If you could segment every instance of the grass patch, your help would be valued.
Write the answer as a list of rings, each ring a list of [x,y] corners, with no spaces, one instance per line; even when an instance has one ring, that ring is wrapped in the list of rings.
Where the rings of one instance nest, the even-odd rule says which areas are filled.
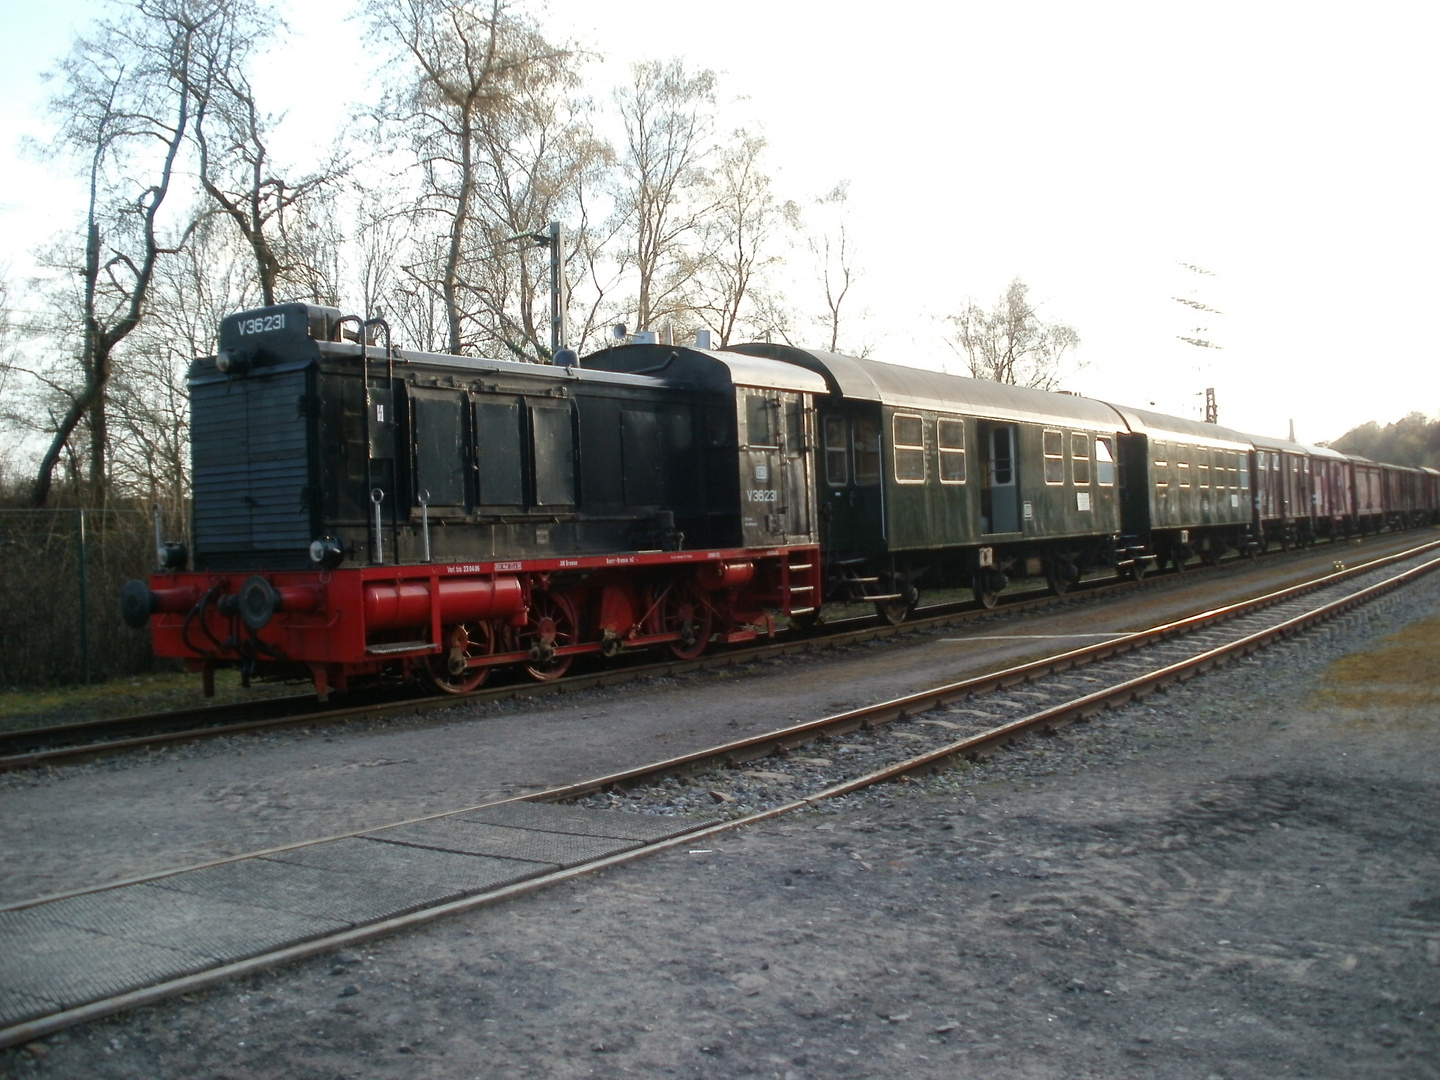
[[[204,699],[200,675],[184,672],[154,673],[66,687],[0,692],[0,730],[13,731],[35,727],[164,711],[198,706],[291,695],[306,692],[309,682],[258,682],[247,688],[241,686],[238,669],[221,669],[216,672],[216,697]]]
[[[1326,669],[1320,686],[1311,697],[1318,702],[1344,708],[1403,708],[1440,704],[1440,617],[1434,617],[1411,625],[1383,639],[1373,648],[1341,658]]]

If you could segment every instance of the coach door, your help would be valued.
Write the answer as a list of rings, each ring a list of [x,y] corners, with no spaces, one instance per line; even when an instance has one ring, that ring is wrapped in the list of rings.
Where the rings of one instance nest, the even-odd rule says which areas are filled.
[[[987,534],[1019,532],[1021,528],[1017,454],[1018,444],[1016,425],[981,421],[978,426],[981,447],[984,457],[983,486],[981,496],[981,532]]]

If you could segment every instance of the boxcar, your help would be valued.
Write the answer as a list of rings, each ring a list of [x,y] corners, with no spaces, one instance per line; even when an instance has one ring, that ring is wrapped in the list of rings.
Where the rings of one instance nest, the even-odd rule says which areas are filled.
[[[1265,436],[1250,436],[1254,449],[1255,527],[1261,549],[1277,542],[1284,550],[1298,544],[1312,542],[1315,536],[1313,523],[1311,457],[1308,449],[1301,444]]]
[[[1312,531],[1316,537],[1337,540],[1348,536],[1357,531],[1353,472],[1355,466],[1346,455],[1326,447],[1306,446],[1311,457],[1312,481]]]

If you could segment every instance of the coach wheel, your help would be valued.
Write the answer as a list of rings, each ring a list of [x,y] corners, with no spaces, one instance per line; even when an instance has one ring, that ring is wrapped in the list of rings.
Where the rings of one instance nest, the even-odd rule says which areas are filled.
[[[1046,582],[1051,593],[1056,596],[1063,596],[1078,579],[1079,575],[1074,566],[1067,561],[1059,560],[1048,560],[1046,566]]]
[[[657,613],[659,633],[679,635],[666,643],[666,647],[678,660],[689,660],[697,658],[707,649],[713,631],[714,614],[705,594],[692,582],[676,582],[669,586],[660,599]]]
[[[972,590],[975,601],[981,607],[988,610],[993,609],[997,606],[1000,588],[990,573],[982,570],[974,575],[972,581]]]
[[[556,655],[556,650],[574,644],[577,637],[577,621],[573,607],[565,596],[552,593],[539,593],[534,596],[525,626],[516,632],[516,651],[527,651],[530,657],[525,670],[538,681],[551,681],[562,677],[571,665],[573,657],[569,655]]]
[[[876,613],[887,625],[898,626],[905,622],[913,613],[919,598],[918,588],[908,583],[896,583],[901,595],[895,598],[875,602]]]
[[[1209,567],[1218,567],[1221,559],[1222,549],[1215,545],[1211,545],[1202,552],[1202,563]]]
[[[1142,581],[1146,574],[1147,570],[1144,557],[1135,557],[1128,567],[1128,575],[1130,579],[1137,582]]]
[[[494,654],[494,634],[489,623],[481,622],[467,625],[459,624],[444,628],[441,653],[426,657],[423,672],[426,682],[439,693],[461,694],[471,692],[484,683],[491,670],[489,666],[470,666],[469,660]]]

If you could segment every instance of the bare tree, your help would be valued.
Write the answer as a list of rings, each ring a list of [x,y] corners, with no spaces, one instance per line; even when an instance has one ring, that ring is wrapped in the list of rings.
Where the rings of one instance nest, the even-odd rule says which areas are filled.
[[[482,183],[478,184],[475,249],[492,255],[473,266],[474,292],[484,332],[494,347],[522,359],[549,361],[551,357],[549,263],[531,238],[549,221],[576,222],[565,242],[571,258],[588,249],[590,224],[585,212],[587,193],[601,185],[614,155],[609,146],[592,134],[589,121],[592,102],[577,95],[579,80],[572,72],[557,65],[533,68],[530,78],[518,82],[509,98],[487,113],[479,124],[478,143]]]
[[[199,154],[199,180],[218,211],[239,230],[253,261],[262,304],[268,306],[276,303],[278,282],[288,274],[307,284],[314,268],[290,266],[299,253],[287,248],[287,215],[302,214],[306,204],[345,171],[335,155],[316,170],[290,182],[277,171],[268,145],[276,119],[260,108],[246,68],[259,42],[273,34],[278,20],[251,0],[225,0],[223,19],[210,26],[197,43],[197,63],[188,76],[188,89],[194,101],[193,131]]]
[[[706,70],[691,74],[677,58],[665,64],[650,62],[633,66],[631,82],[615,93],[626,137],[618,159],[621,180],[615,195],[618,230],[628,245],[621,264],[637,277],[633,311],[638,328],[684,312],[689,302],[688,293],[700,263],[695,243],[697,230],[713,208],[709,167],[713,152],[714,72]]]
[[[69,404],[55,420],[50,444],[42,458],[31,492],[32,503],[42,505],[49,495],[54,469],[83,419],[89,428],[88,476],[92,498],[100,499],[107,475],[106,395],[117,347],[140,323],[157,262],[167,250],[159,238],[159,217],[175,177],[178,158],[192,126],[191,100],[187,88],[196,64],[196,42],[224,18],[224,0],[130,0],[114,19],[101,20],[92,36],[79,39],[56,73],[62,87],[49,106],[60,122],[59,142],[85,161],[89,184],[82,257],[72,269],[81,281],[76,317],[81,328],[78,352],[79,383],[63,388]]]
[[[1062,359],[1080,344],[1079,334],[1072,328],[1060,323],[1045,323],[1038,318],[1037,309],[1028,299],[1029,287],[1017,278],[989,311],[970,300],[962,312],[949,318],[954,329],[949,341],[952,348],[967,362],[969,374],[974,378],[1043,389],[1054,389],[1062,377]]]
[[[379,118],[404,134],[419,165],[422,178],[417,216],[437,215],[446,222],[443,258],[430,274],[415,277],[442,297],[446,314],[449,352],[460,354],[467,343],[466,318],[479,283],[470,281],[469,268],[492,253],[473,251],[481,163],[480,146],[485,121],[505,105],[529,80],[550,77],[567,54],[547,43],[538,31],[500,0],[481,6],[467,0],[369,0],[364,10],[372,28],[407,60],[408,73],[389,88]]]
[[[841,338],[842,312],[852,287],[861,275],[855,260],[855,247],[850,237],[845,209],[848,198],[848,181],[842,181],[830,192],[816,201],[818,209],[829,219],[818,234],[809,236],[808,246],[816,265],[825,304],[825,313],[820,319],[822,334],[828,341],[828,351],[839,352]],[[871,348],[867,345],[850,350],[857,356],[867,356]]]
[[[712,176],[712,210],[701,223],[703,261],[697,272],[697,305],[701,318],[718,337],[722,347],[729,344],[742,324],[760,335],[773,328],[770,324],[786,321],[778,292],[768,279],[768,272],[780,262],[776,236],[785,225],[798,221],[798,208],[792,203],[781,203],[776,197],[762,159],[766,143],[765,138],[737,129],[730,143],[719,150]]]

